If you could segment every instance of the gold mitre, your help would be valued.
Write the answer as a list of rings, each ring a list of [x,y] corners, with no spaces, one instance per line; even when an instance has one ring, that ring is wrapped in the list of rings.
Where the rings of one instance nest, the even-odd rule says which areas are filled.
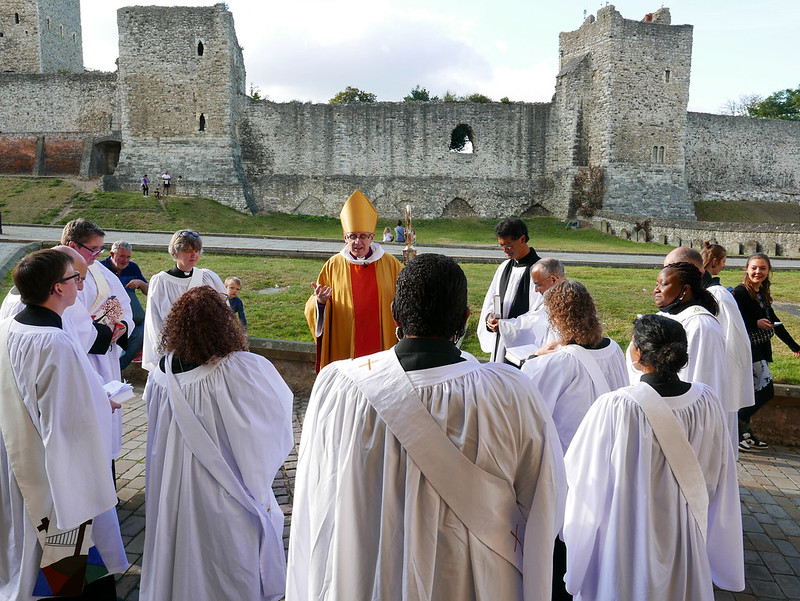
[[[378,217],[377,211],[371,202],[360,190],[356,190],[348,199],[341,210],[340,217],[342,227],[344,232],[365,232],[374,233],[376,228]]]

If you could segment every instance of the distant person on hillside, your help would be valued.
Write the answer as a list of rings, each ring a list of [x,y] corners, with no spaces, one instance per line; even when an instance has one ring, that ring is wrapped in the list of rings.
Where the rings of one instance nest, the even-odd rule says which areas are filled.
[[[166,169],[162,176],[163,188],[163,196],[167,197],[169,195],[171,178],[169,173]]]
[[[384,229],[383,236],[383,242],[385,243],[389,243],[393,241],[393,235],[391,230],[388,226]]]
[[[399,243],[405,242],[405,232],[404,228],[402,224],[402,220],[397,220],[397,226],[393,229],[395,229],[395,241]]]
[[[143,175],[141,182],[142,194],[145,198],[149,196],[149,182],[148,178],[146,174]]]

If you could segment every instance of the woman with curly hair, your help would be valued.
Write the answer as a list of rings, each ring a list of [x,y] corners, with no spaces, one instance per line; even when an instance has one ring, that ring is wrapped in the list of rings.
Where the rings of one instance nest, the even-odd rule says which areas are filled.
[[[742,528],[736,465],[725,422],[725,412],[713,390],[705,384],[684,382],[678,375],[688,358],[686,333],[679,323],[662,315],[645,315],[635,320],[631,352],[643,375],[640,382],[600,396],[594,403],[575,434],[565,459],[568,488],[563,534],[567,549],[566,589],[580,601],[603,601],[618,599],[714,601],[714,584],[729,591],[741,591],[745,585]]]
[[[523,364],[522,371],[536,383],[554,419],[564,453],[567,448],[585,413],[599,395],[628,384],[623,353],[617,343],[611,339],[603,336],[603,329],[592,297],[584,285],[576,281],[568,280],[557,284],[545,292],[543,300],[551,326],[558,340],[545,346]]]
[[[752,372],[755,401],[753,406],[739,409],[739,449],[743,451],[757,450],[768,448],[767,444],[753,435],[750,423],[752,416],[774,397],[774,389],[772,375],[768,365],[773,359],[771,343],[772,336],[776,334],[791,350],[795,357],[800,358],[800,347],[781,323],[773,310],[769,275],[771,271],[771,263],[767,254],[757,253],[749,257],[745,266],[743,282],[734,289],[733,293],[748,332],[752,354]]]
[[[188,289],[204,285],[211,286],[222,294],[227,295],[225,286],[219,276],[211,270],[196,267],[202,253],[202,241],[199,233],[192,230],[179,230],[173,234],[167,249],[176,263],[170,270],[159,272],[151,277],[147,298],[144,326],[144,334],[142,354],[142,367],[150,372],[156,369],[160,358],[158,347],[161,337],[161,329],[173,303]]]
[[[271,489],[274,477],[293,447],[291,418],[293,395],[271,363],[260,356],[247,352],[247,338],[221,295],[208,285],[189,289],[173,305],[162,330],[160,349],[167,354],[150,373],[144,395],[147,404],[148,432],[146,460],[146,531],[141,586],[141,599],[184,601],[231,599],[270,600],[283,597],[285,582],[285,559],[282,538],[285,519]]]

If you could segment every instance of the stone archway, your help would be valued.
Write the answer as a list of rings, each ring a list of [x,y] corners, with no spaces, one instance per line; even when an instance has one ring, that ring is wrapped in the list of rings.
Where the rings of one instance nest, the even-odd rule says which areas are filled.
[[[473,207],[465,200],[459,197],[456,197],[447,204],[443,209],[441,217],[444,218],[450,218],[473,217],[477,216],[477,213]]]

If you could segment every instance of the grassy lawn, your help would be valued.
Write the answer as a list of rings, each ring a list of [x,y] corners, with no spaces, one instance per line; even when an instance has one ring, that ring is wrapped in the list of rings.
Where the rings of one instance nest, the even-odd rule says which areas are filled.
[[[313,259],[297,259],[204,254],[200,266],[213,269],[222,279],[233,274],[243,280],[242,296],[248,321],[248,334],[252,336],[312,342],[312,338],[303,315],[303,307],[310,293],[310,282],[315,279],[324,261]],[[631,336],[631,323],[638,313],[655,312],[651,291],[657,274],[657,269],[619,269],[607,267],[568,267],[567,275],[584,283],[594,297],[607,334],[625,348]],[[496,269],[496,264],[461,264],[469,281],[469,305],[473,313],[463,348],[479,357],[487,356],[480,349],[476,333],[477,322],[486,290]],[[800,360],[795,359],[784,344],[776,338],[773,343],[776,358],[772,368],[777,381],[800,384]],[[800,288],[800,272],[781,272],[773,274],[775,301],[794,302],[798,299],[791,292]],[[148,278],[154,273],[173,266],[168,253],[134,251],[133,258]],[[794,337],[800,341],[800,319],[783,313],[782,319]],[[731,270],[722,272],[722,282],[728,287],[739,283],[739,272]],[[5,293],[11,284],[9,275],[4,281],[0,292]]]
[[[722,202],[704,201],[705,202],[694,202],[697,219],[703,221],[719,221],[763,224],[775,224],[796,223],[800,222],[800,209],[796,202],[771,202],[737,201]]]

